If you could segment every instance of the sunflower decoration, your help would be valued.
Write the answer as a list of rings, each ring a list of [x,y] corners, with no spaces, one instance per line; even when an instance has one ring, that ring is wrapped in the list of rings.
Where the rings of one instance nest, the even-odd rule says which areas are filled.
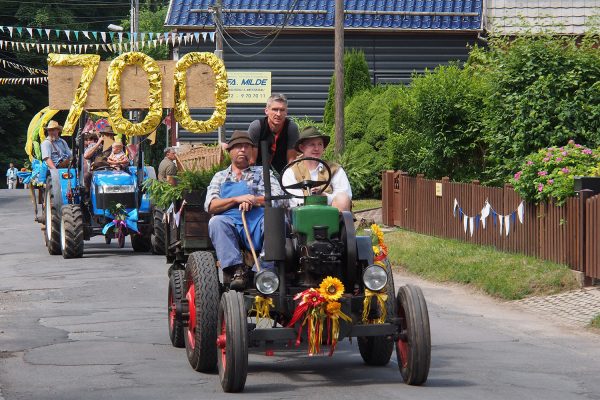
[[[327,276],[321,283],[319,288],[319,292],[324,299],[328,302],[336,301],[340,299],[344,292],[344,286],[342,282],[337,278]]]
[[[320,347],[322,343],[324,329],[327,336],[325,343],[330,345],[329,355],[333,355],[339,334],[340,318],[350,322],[353,320],[341,311],[341,305],[338,301],[342,296],[344,292],[344,285],[339,279],[329,276],[321,282],[318,289],[310,288],[299,293],[293,299],[299,301],[291,320],[286,326],[291,327],[300,322],[296,342],[296,346],[300,345],[302,331],[305,325],[307,330],[308,348],[309,355],[313,355],[321,352]]]
[[[370,228],[371,228],[371,236],[372,246],[375,257],[375,261],[382,261],[387,257],[388,253],[388,249],[384,242],[384,235],[380,227],[376,224],[372,224]]]

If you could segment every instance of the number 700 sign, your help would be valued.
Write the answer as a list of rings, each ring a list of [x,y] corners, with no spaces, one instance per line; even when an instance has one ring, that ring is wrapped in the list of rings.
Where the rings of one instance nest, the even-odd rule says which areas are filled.
[[[99,55],[73,55],[49,54],[48,59],[49,105],[51,109],[70,109],[63,130],[63,135],[71,135],[74,131],[83,109],[96,110],[107,110],[115,132],[130,135],[145,135],[155,130],[161,122],[163,108],[173,108],[175,117],[182,127],[191,132],[200,133],[210,132],[223,124],[225,120],[228,92],[226,72],[222,61],[211,53],[192,52],[185,55],[178,61],[156,61],[143,53],[132,52],[121,55],[110,62],[100,62]],[[134,124],[122,116],[123,109],[141,109],[148,108],[148,112],[143,121]],[[205,121],[196,121],[191,118],[190,107],[196,108],[215,107],[211,118]]]

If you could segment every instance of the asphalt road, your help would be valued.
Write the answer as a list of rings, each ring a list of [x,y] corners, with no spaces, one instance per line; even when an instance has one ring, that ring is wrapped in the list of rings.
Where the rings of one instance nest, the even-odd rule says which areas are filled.
[[[277,353],[272,357],[251,352],[246,390],[242,395],[222,394],[217,374],[200,374],[190,368],[183,349],[172,348],[169,341],[166,322],[167,266],[160,256],[134,254],[128,243],[125,249],[117,249],[115,244],[106,247],[101,237],[86,243],[84,259],[68,260],[47,253],[26,192],[0,190],[0,362],[0,399],[213,399],[220,398],[281,399],[295,398],[344,399],[600,399],[600,336],[551,322],[519,309],[517,305],[498,302],[456,286],[436,285],[396,274],[396,283],[411,282],[422,285],[429,307],[432,331],[432,362],[428,382],[420,388],[402,384],[395,360],[385,367],[366,367],[362,362],[356,343],[341,342],[333,358],[322,356],[308,357],[303,352]]]

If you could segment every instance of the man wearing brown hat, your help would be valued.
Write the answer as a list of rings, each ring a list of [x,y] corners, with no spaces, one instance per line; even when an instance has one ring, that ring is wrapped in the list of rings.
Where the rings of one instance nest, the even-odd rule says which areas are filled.
[[[86,148],[84,154],[84,158],[89,161],[90,161],[92,170],[99,167],[108,166],[108,162],[107,161],[112,151],[111,146],[114,141],[114,133],[110,125],[103,125],[99,131],[100,137],[96,143]]]
[[[72,156],[72,153],[66,141],[58,136],[62,131],[62,126],[52,119],[44,129],[46,133],[47,137],[41,144],[42,160],[46,162],[48,168],[53,169],[67,167]]]
[[[328,204],[338,208],[341,211],[351,211],[351,205],[352,193],[349,181],[345,172],[342,167],[334,163],[327,163],[331,171],[331,183],[324,189],[323,194],[327,196],[327,200]],[[297,163],[290,168],[286,170],[282,178],[282,185],[287,186],[306,180],[319,181],[324,181],[328,179],[326,168],[319,162],[312,160],[305,160],[302,162]],[[315,127],[310,126],[303,129],[298,140],[295,145],[296,150],[303,155],[300,157],[306,157],[321,158],[330,140],[329,136],[323,134]],[[305,193],[300,189],[287,189],[291,193],[300,196],[306,196],[310,193]],[[290,201],[290,206],[295,206],[303,204],[303,200],[295,198]],[[323,191],[323,186],[311,188],[313,193]]]
[[[231,165],[224,170],[217,172],[212,179],[208,188],[204,206],[206,211],[213,215],[209,222],[209,234],[222,269],[225,283],[230,283],[230,288],[234,290],[243,290],[250,280],[252,272],[244,266],[240,246],[242,242],[246,250],[250,248],[243,226],[242,217],[242,211],[244,212],[253,246],[258,253],[262,248],[264,233],[264,197],[265,193],[262,166],[250,166],[250,158],[253,151],[256,146],[246,131],[235,131],[226,145],[231,159]],[[277,180],[271,171],[270,178],[272,195],[282,195],[283,193]],[[273,265],[262,262],[261,266],[266,269],[273,268]]]

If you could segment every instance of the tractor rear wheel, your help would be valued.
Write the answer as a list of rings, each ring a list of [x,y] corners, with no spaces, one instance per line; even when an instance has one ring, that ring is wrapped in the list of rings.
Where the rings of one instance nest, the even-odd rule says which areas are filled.
[[[429,317],[426,302],[420,287],[409,285],[401,287],[398,291],[397,300],[397,310],[396,314],[400,321],[400,337],[396,344],[396,354],[400,372],[405,383],[412,385],[422,385],[427,379],[430,366],[431,347]]]
[[[50,255],[57,255],[61,254],[60,233],[60,226],[61,222],[60,215],[60,210],[54,197],[51,176],[49,176],[46,182],[44,207],[45,213],[45,243]]]
[[[390,361],[394,346],[394,342],[385,336],[375,336],[371,337],[358,337],[357,340],[360,353],[365,363],[372,366],[380,366],[387,365]],[[396,308],[395,291],[391,264],[386,259],[384,262],[387,275],[387,283],[385,287],[385,291],[387,298],[385,305],[386,321],[394,317]],[[380,317],[384,310],[378,310]]]
[[[154,254],[161,255],[165,255],[165,248],[166,228],[165,223],[163,220],[165,214],[163,210],[159,208],[155,208],[153,212],[153,232],[151,237],[152,251]]]
[[[83,219],[81,208],[79,205],[71,204],[63,206],[61,210],[60,235],[61,243],[61,248],[62,254],[64,259],[77,258],[82,258],[84,251],[84,242]]]
[[[184,331],[186,353],[191,366],[197,371],[204,372],[214,371],[217,364],[217,349],[216,345],[217,335],[217,321],[220,291],[217,268],[213,256],[210,252],[200,251],[192,253],[189,257],[185,272],[185,298],[188,303],[189,317],[187,327]]]
[[[230,393],[241,392],[244,388],[248,371],[247,314],[244,304],[244,299],[243,294],[235,291],[224,292],[219,305],[218,318],[218,335],[217,339],[218,355],[218,366],[220,382],[224,391]]]
[[[172,345],[177,348],[181,348],[185,347],[184,330],[184,325],[181,316],[177,316],[177,307],[181,308],[181,301],[184,297],[184,287],[185,271],[181,270],[172,270],[169,281],[168,298],[168,319],[169,335]]]

